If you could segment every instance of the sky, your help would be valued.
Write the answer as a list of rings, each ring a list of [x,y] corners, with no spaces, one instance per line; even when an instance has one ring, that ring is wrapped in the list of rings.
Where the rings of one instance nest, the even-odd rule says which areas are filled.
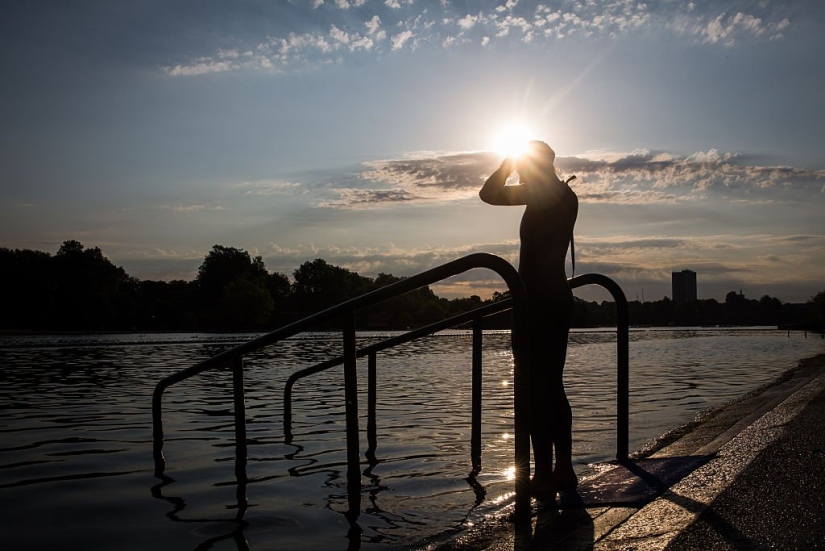
[[[557,169],[580,197],[575,235],[576,273],[597,272],[615,279],[630,300],[658,300],[671,294],[671,271],[697,271],[699,298],[723,300],[731,290],[756,299],[768,294],[786,302],[804,302],[825,288],[825,37],[825,1],[444,0],[52,1],[3,0],[0,11],[0,247],[56,252],[63,240],[76,239],[142,280],[192,279],[213,244],[237,247],[262,256],[268,269],[289,275],[304,262],[318,258],[371,277],[383,272],[406,277],[473,252],[487,251],[517,264],[520,207],[492,207],[478,200],[478,189],[503,158],[495,139],[507,127],[520,123],[555,149]],[[439,296],[489,296],[506,288],[496,275],[481,268],[432,287]],[[586,300],[609,300],[605,291],[589,287],[576,292]]]

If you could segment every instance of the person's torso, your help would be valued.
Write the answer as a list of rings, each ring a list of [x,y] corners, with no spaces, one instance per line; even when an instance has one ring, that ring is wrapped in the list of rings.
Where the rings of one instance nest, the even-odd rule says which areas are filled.
[[[552,194],[545,194],[540,201],[528,202],[521,222],[520,231],[521,246],[519,266],[519,272],[527,288],[528,295],[538,298],[572,299],[572,294],[569,289],[565,269],[565,261],[577,215],[578,201],[574,192],[568,186],[562,185]]]

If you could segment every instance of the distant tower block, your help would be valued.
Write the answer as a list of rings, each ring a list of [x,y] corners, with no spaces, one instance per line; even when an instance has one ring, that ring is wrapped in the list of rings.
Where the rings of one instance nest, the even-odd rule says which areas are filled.
[[[689,270],[683,270],[680,272],[672,272],[672,289],[673,299],[675,303],[685,303],[697,300],[697,283],[696,272]]]

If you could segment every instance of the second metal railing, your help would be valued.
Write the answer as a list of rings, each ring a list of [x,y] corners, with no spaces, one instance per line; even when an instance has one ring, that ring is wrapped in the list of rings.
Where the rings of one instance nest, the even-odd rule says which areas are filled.
[[[375,420],[376,416],[376,369],[378,352],[433,334],[439,331],[472,322],[473,349],[472,356],[471,455],[474,470],[480,469],[481,441],[481,427],[482,319],[512,309],[512,299],[505,299],[365,347],[356,351],[356,358],[368,357],[368,451],[366,455],[369,459],[376,446]],[[617,361],[616,384],[617,396],[616,419],[616,458],[621,461],[627,459],[629,451],[629,319],[627,300],[621,288],[611,279],[600,274],[583,274],[567,281],[572,290],[587,285],[598,285],[610,292],[615,302],[617,310]],[[288,379],[285,385],[283,422],[285,436],[289,442],[292,437],[292,397],[294,385],[300,380],[343,364],[345,359],[341,356],[295,372]]]

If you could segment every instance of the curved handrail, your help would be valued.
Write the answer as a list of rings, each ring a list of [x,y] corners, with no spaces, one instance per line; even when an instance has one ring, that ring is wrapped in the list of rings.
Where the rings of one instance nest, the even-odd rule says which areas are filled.
[[[357,297],[275,330],[162,379],[155,387],[152,400],[154,452],[156,471],[162,472],[164,464],[163,452],[162,397],[164,390],[170,386],[207,370],[231,366],[242,387],[242,357],[284,339],[389,299],[475,268],[487,268],[497,273],[505,282],[513,300],[514,405],[516,514],[524,515],[530,512],[529,482],[530,456],[529,429],[529,373],[527,348],[529,344],[527,332],[527,295],[523,282],[514,267],[503,258],[487,253],[476,253],[455,260]],[[354,339],[354,322],[350,317],[345,330],[345,354],[354,360],[355,348],[347,352],[347,344]],[[236,404],[242,406],[243,399],[238,400],[236,394]]]
[[[587,273],[568,279],[568,285],[573,289],[587,285],[598,285],[610,292],[617,306],[617,399],[616,458],[621,461],[627,459],[629,451],[629,318],[626,296],[620,286],[613,280],[601,274]],[[506,311],[512,307],[512,299],[508,298],[452,317],[377,343],[359,349],[355,354],[359,359],[381,351],[475,319]],[[284,388],[284,404],[283,419],[284,431],[287,437],[291,437],[292,397],[292,389],[298,380],[343,364],[345,360],[343,355],[294,372],[288,379]]]
[[[258,337],[188,368],[166,377],[157,384],[153,396],[153,414],[156,420],[160,419],[160,401],[163,391],[170,386],[205,371],[226,366],[236,359],[272,344],[333,320],[349,312],[353,312],[475,268],[488,268],[496,272],[503,278],[509,289],[513,298],[524,303],[526,296],[526,291],[516,270],[505,259],[488,253],[475,253],[394,283],[344,302]],[[153,427],[153,437],[162,439],[163,435],[162,426],[156,423]]]
[[[571,289],[591,284],[599,285],[609,291],[613,297],[617,307],[617,423],[617,447],[616,456],[619,461],[624,461],[628,458],[629,422],[629,312],[628,305],[626,297],[620,286],[614,281],[606,276],[589,272],[572,278],[567,281]]]

